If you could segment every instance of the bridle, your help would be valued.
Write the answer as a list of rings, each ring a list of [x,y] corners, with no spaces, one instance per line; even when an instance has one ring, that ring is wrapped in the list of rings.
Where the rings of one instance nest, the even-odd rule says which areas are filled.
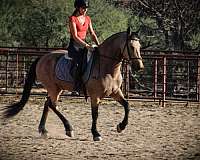
[[[120,49],[120,56],[118,57],[112,57],[104,55],[99,54],[100,57],[102,57],[113,60],[120,61],[125,61],[130,64],[131,62],[131,60],[138,59],[142,60],[142,57],[131,57],[130,49],[128,44],[129,42],[129,40],[134,40],[138,41],[140,39],[137,38],[129,39],[128,33],[127,36],[125,44],[122,51]],[[122,58],[123,56],[124,58],[125,49],[127,48],[128,55],[128,59]]]
[[[130,61],[135,59],[139,59],[142,60],[142,57],[131,57],[130,49],[128,44],[129,42],[129,40],[133,40],[137,41],[140,39],[137,38],[129,39],[128,33],[127,36],[125,44],[121,53],[124,58],[125,47],[126,48],[127,48],[128,55],[128,59],[123,59],[125,60],[129,63],[132,63]]]
[[[130,65],[131,64],[131,60],[136,59],[142,60],[142,57],[131,57],[130,49],[128,44],[129,42],[129,40],[140,40],[136,38],[132,39],[129,39],[129,35],[127,33],[127,36],[125,44],[122,51],[121,52],[121,47],[120,49],[120,53],[119,57],[111,57],[106,55],[102,55],[98,53],[98,47],[97,50],[97,55],[99,58],[98,57],[99,69],[99,75],[100,73],[100,57],[101,57],[112,60],[115,61],[113,60],[120,62],[120,63],[124,62]],[[127,46],[128,58],[128,59],[122,57],[126,57],[124,55],[124,53]]]

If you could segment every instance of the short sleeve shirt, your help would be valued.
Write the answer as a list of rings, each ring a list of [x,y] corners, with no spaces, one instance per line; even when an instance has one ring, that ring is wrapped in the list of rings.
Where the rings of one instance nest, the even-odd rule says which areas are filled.
[[[83,25],[81,24],[76,16],[71,16],[69,17],[70,21],[74,22],[76,24],[77,34],[80,39],[84,40],[86,37],[87,32],[89,25],[91,22],[91,20],[89,16],[86,16],[85,19],[85,23]]]

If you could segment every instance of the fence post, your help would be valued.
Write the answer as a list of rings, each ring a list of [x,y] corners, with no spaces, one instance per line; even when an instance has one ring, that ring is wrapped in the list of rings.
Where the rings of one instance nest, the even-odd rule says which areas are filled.
[[[129,97],[129,75],[130,69],[128,63],[125,61],[123,61],[122,64],[122,75],[123,81],[122,86],[122,90],[125,97],[126,98],[128,99]]]
[[[166,60],[166,56],[164,54],[163,59],[163,94],[162,107],[165,107],[166,95],[166,62],[167,64]]]
[[[158,74],[158,61],[156,57],[154,64],[154,85],[153,83],[154,87],[153,85],[154,93],[154,102],[156,100],[157,96],[157,88]]]
[[[16,96],[18,96],[18,91],[17,88],[18,90],[19,76],[19,71],[18,73],[19,67],[19,55],[17,52],[16,57]]]
[[[198,61],[198,65],[197,68],[198,66],[197,71],[198,71],[197,76],[197,101],[200,102],[200,59],[198,56],[197,61]]]
[[[127,89],[125,90],[127,90],[127,94],[126,95],[127,99],[129,99],[129,95],[130,85],[130,67],[131,66],[127,65],[127,74],[126,72],[127,76],[127,83],[126,81],[127,85]]]
[[[8,63],[9,51],[6,55],[6,93],[8,93]]]

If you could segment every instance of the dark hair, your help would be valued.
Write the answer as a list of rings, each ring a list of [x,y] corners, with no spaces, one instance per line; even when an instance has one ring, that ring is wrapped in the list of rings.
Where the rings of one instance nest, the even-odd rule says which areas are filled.
[[[76,16],[78,12],[79,12],[77,8],[76,8],[72,14],[72,16]]]

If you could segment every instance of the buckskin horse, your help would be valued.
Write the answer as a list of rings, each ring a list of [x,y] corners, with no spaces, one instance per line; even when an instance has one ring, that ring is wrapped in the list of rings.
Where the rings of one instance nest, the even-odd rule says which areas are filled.
[[[85,85],[87,92],[90,97],[91,101],[92,125],[91,130],[93,137],[93,141],[98,141],[102,140],[101,136],[98,131],[96,125],[97,125],[98,111],[99,104],[101,99],[107,96],[111,97],[118,102],[124,107],[125,114],[122,122],[117,125],[117,132],[122,132],[125,128],[128,123],[129,109],[129,105],[128,101],[124,98],[123,94],[120,88],[122,83],[122,79],[121,70],[122,60],[126,60],[130,63],[133,70],[137,71],[143,69],[144,67],[140,53],[140,46],[139,39],[135,36],[135,32],[131,32],[129,27],[126,31],[117,33],[113,35],[108,38],[101,44],[97,47],[98,53],[98,60],[96,60],[93,66],[90,77]],[[52,109],[55,114],[59,117],[63,124],[66,132],[66,136],[73,137],[73,129],[69,121],[60,113],[56,107],[56,102],[57,102],[62,91],[65,90],[72,91],[73,87],[73,83],[69,83],[64,81],[59,80],[55,75],[55,66],[59,57],[64,55],[65,51],[60,49],[59,53],[54,53],[52,52],[41,57],[37,59],[33,62],[27,75],[26,80],[24,86],[23,93],[20,101],[14,104],[9,106],[5,106],[4,111],[4,118],[6,119],[14,116],[20,112],[28,101],[31,92],[32,86],[36,79],[41,82],[44,87],[47,91],[48,97],[45,103],[43,112],[38,129],[41,135],[46,135],[47,131],[45,125],[49,109]]]

